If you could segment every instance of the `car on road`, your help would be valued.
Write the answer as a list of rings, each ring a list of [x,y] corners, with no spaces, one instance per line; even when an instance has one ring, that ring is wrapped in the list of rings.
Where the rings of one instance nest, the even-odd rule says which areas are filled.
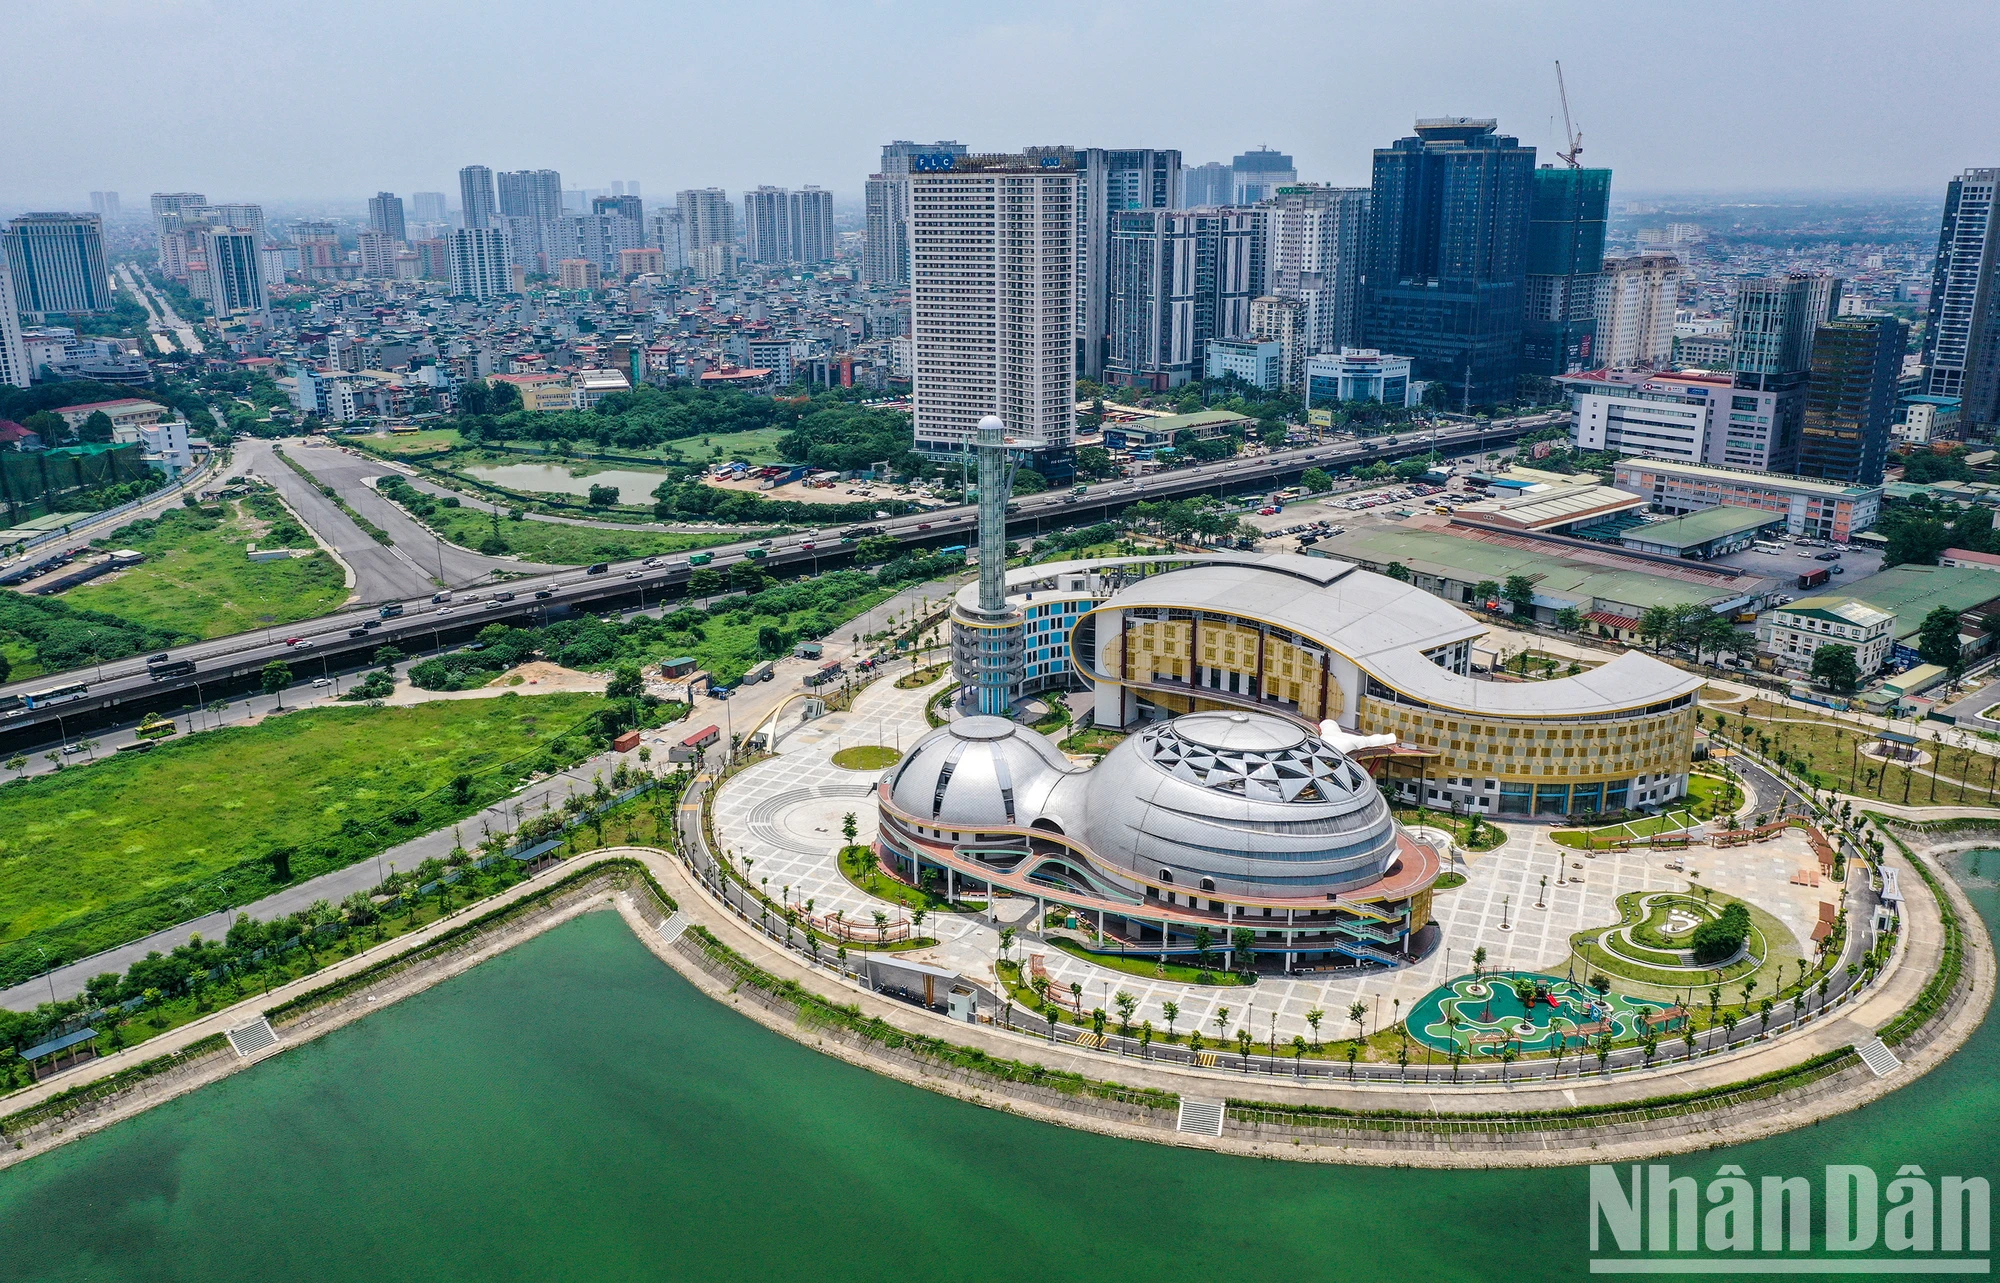
[[[921,523],[917,526],[917,530],[922,531],[930,530],[932,527],[932,523]]]
[[[534,598],[538,600],[544,600],[553,597],[554,593],[553,589],[541,589],[534,592]]]
[[[586,575],[599,575],[608,573],[609,569],[609,563],[596,563],[589,566],[586,570]]]
[[[1814,559],[1823,562],[1830,562],[1840,560],[1841,555],[1837,552],[1828,551],[1817,555]]]
[[[498,600],[486,602],[484,609],[491,610],[504,609],[505,603]]]
[[[642,566],[646,568],[657,568],[661,563],[661,559],[657,557],[648,557],[642,562]]]
[[[335,684],[333,680],[326,677],[315,679],[310,683],[314,689],[325,689],[331,687]]]
[[[799,546],[801,550],[810,551],[814,550],[817,546],[815,542],[810,540],[800,542]]]
[[[305,638],[296,637],[286,638],[283,644],[289,647],[296,648],[307,644]]]
[[[65,743],[62,748],[63,755],[72,755],[85,752],[87,746],[81,743]]]
[[[347,635],[351,638],[364,638],[368,635],[368,631],[364,628],[357,627],[349,629]]]
[[[643,578],[645,574],[644,569],[635,569],[626,573],[624,577],[630,580]]]
[[[365,621],[362,626],[364,631],[373,631],[379,629],[381,624],[379,619]]]

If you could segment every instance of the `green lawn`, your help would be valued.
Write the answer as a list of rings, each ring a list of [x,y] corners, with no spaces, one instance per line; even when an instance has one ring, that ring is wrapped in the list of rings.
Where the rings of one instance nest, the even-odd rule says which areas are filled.
[[[531,520],[511,521],[502,516],[496,523],[490,514],[464,507],[452,508],[440,505],[422,519],[449,542],[477,550],[497,531],[507,550],[525,561],[555,565],[582,565],[600,561],[678,553],[753,536],[756,530],[699,534],[635,530],[615,530]]]
[[[807,620],[821,621],[831,619],[842,622],[860,615],[894,595],[896,589],[877,587],[860,593],[842,603],[840,611],[802,610],[776,616],[735,613],[710,618],[701,625],[704,635],[688,649],[674,651],[671,645],[664,649],[674,654],[692,653],[702,667],[727,684],[733,684],[749,668],[769,657],[759,649],[757,638],[762,628],[774,626],[788,633],[796,632]],[[826,688],[829,692],[840,689],[837,684]],[[647,658],[668,658],[667,653]]]
[[[901,753],[892,747],[881,745],[858,745],[839,750],[832,757],[833,764],[840,768],[859,771],[884,769],[900,760]]]
[[[378,453],[390,455],[413,453],[426,453],[442,448],[455,448],[463,444],[462,436],[454,429],[425,429],[413,433],[393,434],[386,437],[370,437],[352,440],[348,442]]]
[[[258,494],[222,505],[216,518],[183,508],[124,527],[99,542],[101,547],[141,550],[147,559],[135,568],[69,591],[63,598],[75,607],[110,613],[145,624],[209,638],[255,629],[268,614],[276,624],[319,616],[339,606],[348,596],[343,569],[316,545],[273,495]],[[266,562],[250,561],[246,549],[250,546],[314,549],[310,557]]]
[[[782,429],[766,428],[739,432],[686,438],[667,443],[661,450],[670,451],[691,462],[705,463],[715,460],[730,460],[739,459],[752,464],[772,464],[783,462],[777,452],[777,444],[786,433]]]
[[[312,877],[451,822],[511,792],[530,768],[551,766],[550,745],[605,702],[597,696],[562,694],[531,697],[509,694],[493,698],[380,708],[314,708],[244,727],[185,734],[144,754],[126,754],[0,787],[0,982],[12,983],[37,969],[37,945],[59,958],[75,958],[215,909],[246,902],[279,886],[270,856],[289,848],[292,878]],[[571,737],[559,751],[566,761],[582,755],[580,737]],[[462,798],[450,786],[461,773],[472,776]]]

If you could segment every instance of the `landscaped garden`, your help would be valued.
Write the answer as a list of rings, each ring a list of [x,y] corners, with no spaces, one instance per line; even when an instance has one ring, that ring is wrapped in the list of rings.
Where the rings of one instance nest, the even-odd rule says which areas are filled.
[[[1799,982],[1812,971],[1804,950],[1781,921],[1755,904],[1703,888],[1686,892],[1627,892],[1618,897],[1621,922],[1609,927],[1593,927],[1571,935],[1573,954],[1593,972],[1612,976],[1656,997],[1718,986],[1739,986],[1747,980],[1770,995]],[[1823,956],[1838,957],[1838,937],[1829,940]]]
[[[15,984],[40,970],[212,911],[243,903],[442,827],[514,792],[526,776],[579,761],[604,741],[601,714],[614,705],[601,697],[565,694],[525,697],[510,693],[489,699],[437,702],[405,707],[323,707],[178,737],[141,754],[125,754],[0,786],[0,984]]]
[[[917,669],[895,679],[894,684],[896,689],[918,689],[932,684],[950,672],[951,666],[947,663]]]
[[[1733,744],[1747,747],[1789,769],[1817,787],[1915,805],[1957,803],[1991,805],[2000,799],[2000,757],[1983,754],[1970,747],[1970,738],[1934,724],[1919,737],[1919,749],[1931,760],[1912,770],[1895,761],[1869,754],[1868,748],[1880,740],[1880,731],[1839,720],[1831,711],[1758,698],[1732,712],[1701,711],[1702,720]]]
[[[1598,849],[1611,847],[1618,842],[1686,831],[1709,819],[1732,815],[1742,806],[1743,796],[1740,786],[1731,780],[1695,772],[1688,777],[1688,796],[1658,814],[1585,830],[1561,830],[1552,834],[1554,842],[1572,849]]]

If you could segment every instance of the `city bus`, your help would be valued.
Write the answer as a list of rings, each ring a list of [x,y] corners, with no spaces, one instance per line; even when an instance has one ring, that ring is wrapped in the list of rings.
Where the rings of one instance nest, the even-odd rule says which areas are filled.
[[[27,694],[23,699],[29,711],[82,698],[88,693],[88,685],[83,683],[73,683]]]

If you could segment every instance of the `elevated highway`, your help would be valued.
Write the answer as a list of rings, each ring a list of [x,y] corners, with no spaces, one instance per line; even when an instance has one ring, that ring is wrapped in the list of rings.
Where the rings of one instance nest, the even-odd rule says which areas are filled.
[[[683,555],[607,564],[602,571],[513,567],[522,576],[460,592],[450,602],[434,601],[430,576],[407,576],[383,567],[401,583],[401,595],[319,617],[173,648],[168,659],[181,671],[157,677],[141,655],[0,686],[0,754],[33,751],[94,729],[137,720],[148,712],[168,713],[257,688],[263,669],[273,660],[285,660],[299,680],[366,667],[384,644],[410,651],[462,643],[491,623],[534,625],[569,613],[645,609],[682,596],[694,567]],[[1082,495],[1058,490],[1019,498],[1009,516],[1009,532],[1029,536],[1056,527],[1103,521],[1137,502],[1265,492],[1291,483],[1309,467],[1338,467],[1428,454],[1464,454],[1509,443],[1524,433],[1566,420],[1557,414],[1399,435],[1393,444],[1379,439],[1311,446],[1088,486]],[[768,549],[748,540],[709,548],[711,567],[722,572],[755,554],[774,575],[814,573],[848,564],[854,547],[835,530],[777,537]],[[868,523],[914,549],[974,543],[975,509],[965,505]],[[466,560],[447,560],[446,570],[490,575],[496,560],[452,549]],[[318,517],[317,493],[300,486],[305,515]],[[297,475],[275,460],[268,475]],[[418,570],[414,557],[402,557],[402,571]]]

